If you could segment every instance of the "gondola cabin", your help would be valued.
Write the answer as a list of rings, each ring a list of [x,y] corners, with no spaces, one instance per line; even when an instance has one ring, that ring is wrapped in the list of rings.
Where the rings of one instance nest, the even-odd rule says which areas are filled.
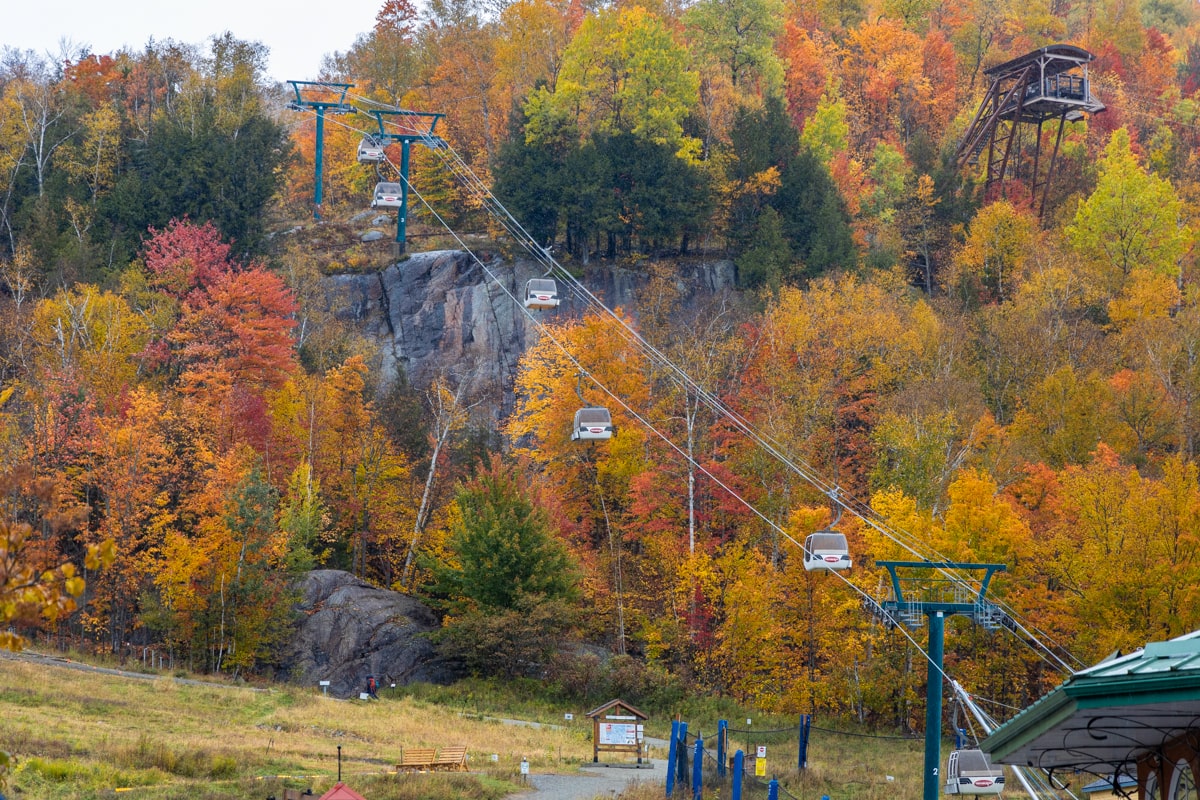
[[[947,764],[945,794],[950,795],[999,795],[1003,791],[1005,782],[1003,767],[993,767],[984,753],[979,749],[952,750]]]
[[[371,208],[402,208],[404,204],[403,195],[403,186],[399,183],[381,182],[376,185],[372,198]]]
[[[524,304],[526,308],[542,309],[558,307],[559,303],[559,298],[555,281],[551,279],[530,279],[526,285]]]
[[[614,428],[611,416],[608,410],[602,407],[591,407],[578,410],[575,415],[574,426],[571,436],[571,440],[598,440],[611,438],[614,432]]]
[[[374,138],[370,136],[366,136],[359,142],[357,150],[357,161],[361,163],[379,163],[386,159],[385,149],[384,145]]]
[[[846,539],[844,535],[835,531],[826,530],[814,532],[807,537],[804,546],[804,568],[809,571],[821,569],[830,570],[842,570],[851,568],[851,560]]]

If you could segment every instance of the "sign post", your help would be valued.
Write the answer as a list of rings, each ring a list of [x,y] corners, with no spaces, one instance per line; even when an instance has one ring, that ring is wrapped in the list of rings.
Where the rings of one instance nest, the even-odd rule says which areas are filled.
[[[599,763],[599,752],[631,753],[635,755],[638,765],[642,765],[644,752],[644,721],[649,717],[632,706],[619,700],[613,700],[607,704],[591,711],[586,715],[593,719],[593,763]]]

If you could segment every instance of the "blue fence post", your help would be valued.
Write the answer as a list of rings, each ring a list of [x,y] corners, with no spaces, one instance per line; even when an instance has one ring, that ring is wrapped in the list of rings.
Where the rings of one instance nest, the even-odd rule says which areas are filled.
[[[726,775],[726,760],[728,729],[728,722],[725,720],[718,720],[717,747],[717,773],[723,779]]]
[[[798,765],[798,770],[804,770],[807,765],[807,751],[811,726],[811,714],[802,714],[800,717],[799,732]]]
[[[698,733],[693,760],[692,784],[693,794],[693,800],[701,800],[702,794],[702,774],[704,753],[702,736]]]
[[[676,774],[679,782],[686,782],[689,770],[688,765],[687,730],[688,723],[680,721],[678,734],[679,742],[676,749],[678,761]]]
[[[732,791],[732,800],[741,800],[742,796],[742,784],[744,772],[744,752],[740,749],[735,752],[733,762]]]
[[[679,720],[673,720],[672,724],[667,764],[666,783],[666,797],[670,797],[673,793],[675,780],[676,753],[678,736]]]
[[[779,784],[776,779],[772,779],[768,785],[768,800],[778,800],[779,792]]]

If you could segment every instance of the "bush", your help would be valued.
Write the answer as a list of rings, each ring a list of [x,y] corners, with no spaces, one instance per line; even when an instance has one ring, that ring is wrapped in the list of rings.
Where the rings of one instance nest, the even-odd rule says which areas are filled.
[[[647,664],[629,655],[617,655],[604,660],[592,653],[570,654],[560,652],[551,660],[546,675],[566,697],[591,705],[618,698],[644,709],[670,709],[679,703],[684,693],[677,679],[659,665]]]
[[[473,611],[451,622],[435,635],[441,654],[449,659],[460,662],[471,675],[479,677],[540,677],[559,639],[570,626],[571,612],[563,601],[526,598],[519,602],[518,609],[506,611]]]

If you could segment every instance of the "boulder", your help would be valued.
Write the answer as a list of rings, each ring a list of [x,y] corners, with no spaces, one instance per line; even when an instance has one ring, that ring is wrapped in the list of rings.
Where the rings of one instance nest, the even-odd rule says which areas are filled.
[[[302,619],[286,651],[285,660],[294,683],[315,686],[321,681],[329,681],[328,694],[338,697],[356,697],[365,690],[367,675],[374,675],[380,687],[418,682],[447,683],[458,677],[451,668],[436,656],[433,646],[426,634],[439,628],[434,611],[410,596],[372,586],[346,572],[338,570],[314,570],[303,579],[301,600],[298,606]]]

